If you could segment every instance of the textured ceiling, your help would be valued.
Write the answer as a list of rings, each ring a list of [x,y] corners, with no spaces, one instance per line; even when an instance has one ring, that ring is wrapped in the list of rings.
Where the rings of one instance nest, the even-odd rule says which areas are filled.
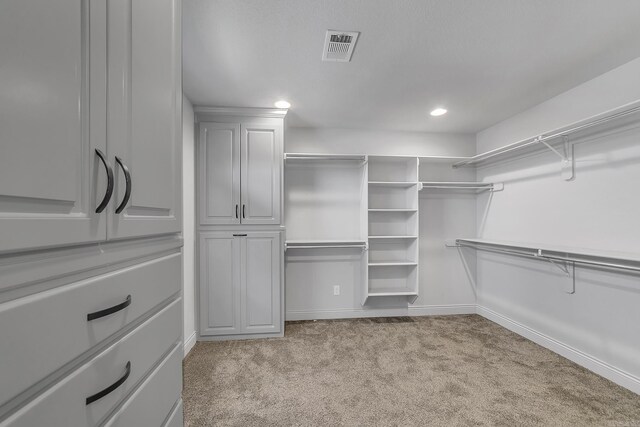
[[[476,132],[609,70],[640,56],[640,0],[234,0],[183,0],[183,76],[186,95],[195,105],[251,107],[272,107],[275,100],[282,98],[291,101],[290,124],[296,126],[356,128],[448,132]],[[322,62],[321,57],[326,29],[361,31],[351,63]],[[438,118],[429,117],[428,111],[439,105],[447,106],[449,114]]]

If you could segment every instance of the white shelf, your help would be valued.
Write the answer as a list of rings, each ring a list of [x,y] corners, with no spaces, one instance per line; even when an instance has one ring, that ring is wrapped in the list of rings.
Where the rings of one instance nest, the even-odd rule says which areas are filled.
[[[375,209],[368,209],[369,212],[376,212],[403,213],[403,212],[410,213],[416,212],[419,210],[415,209],[377,209],[373,208]]]
[[[362,162],[366,161],[367,157],[366,155],[356,154],[330,154],[308,153],[285,153],[284,156],[285,161],[353,161]]]
[[[367,237],[371,240],[378,239],[417,239],[417,236],[397,236],[399,235],[393,236],[389,236],[381,235],[379,236],[369,236]]]
[[[366,241],[358,240],[287,240],[285,243],[285,249],[348,249],[366,249],[368,245]]]
[[[371,297],[375,297],[398,296],[417,296],[418,292],[414,289],[400,287],[396,288],[382,288],[376,289],[372,291],[369,291],[368,296]]]
[[[547,149],[551,149],[548,144],[555,143],[563,137],[573,134],[604,124],[608,122],[626,117],[640,112],[639,100],[588,118],[544,133],[537,136],[522,140],[516,142],[496,149],[485,152],[464,160],[454,163],[452,168],[474,166],[496,161],[518,154],[522,154],[532,151]],[[565,158],[565,162],[573,159]]]
[[[556,255],[561,254],[567,256],[572,256],[599,259],[616,260],[633,263],[640,263],[640,254],[635,253],[612,251],[603,251],[586,248],[569,247],[558,245],[552,245],[527,242],[519,242],[471,238],[465,238],[455,240],[461,244],[468,243],[480,246],[489,246],[534,252],[540,256],[544,256],[549,253]]]
[[[386,187],[407,188],[418,185],[418,183],[416,182],[398,182],[376,181],[370,181],[367,183],[371,186]]]
[[[380,267],[399,266],[417,266],[417,263],[413,262],[376,262],[372,263],[368,263],[369,267]]]
[[[358,240],[360,239],[352,240],[339,240],[333,239],[325,240],[304,239],[300,240],[286,240],[285,243],[293,245],[300,244],[349,244],[366,243],[366,240]]]

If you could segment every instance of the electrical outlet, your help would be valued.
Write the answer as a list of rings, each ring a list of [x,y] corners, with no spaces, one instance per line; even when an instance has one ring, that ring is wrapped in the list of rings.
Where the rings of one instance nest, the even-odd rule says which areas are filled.
[[[340,287],[339,285],[335,285],[333,288],[333,292],[334,296],[336,296],[340,295]]]

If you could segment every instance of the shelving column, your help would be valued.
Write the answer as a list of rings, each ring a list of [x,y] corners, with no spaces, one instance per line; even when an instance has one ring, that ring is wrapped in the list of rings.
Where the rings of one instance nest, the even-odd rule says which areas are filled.
[[[418,173],[418,159],[414,157],[386,156],[369,156],[368,173],[368,240],[369,244],[368,259],[368,278],[363,299],[363,306],[371,297],[391,297],[406,296],[412,302],[418,297],[418,250],[419,246],[418,195],[419,188]]]

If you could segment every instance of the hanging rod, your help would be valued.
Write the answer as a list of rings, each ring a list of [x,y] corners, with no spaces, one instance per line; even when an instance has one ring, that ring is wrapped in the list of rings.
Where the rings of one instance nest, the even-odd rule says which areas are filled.
[[[312,240],[308,241],[293,241],[285,242],[285,249],[311,249],[334,248],[358,248],[365,249],[368,247],[367,242],[361,241],[321,241],[323,240],[315,241]]]
[[[466,247],[491,252],[545,260],[554,263],[554,261],[595,266],[611,269],[616,269],[640,273],[640,259],[632,259],[616,258],[612,256],[607,256],[566,251],[564,250],[554,250],[512,245],[501,243],[483,242],[475,240],[457,239],[454,246],[461,247]],[[606,260],[618,260],[624,262],[611,262]]]
[[[330,245],[291,245],[285,244],[285,249],[309,249],[332,248],[357,248],[366,249],[367,245],[365,244],[360,244],[342,245],[338,244]]]
[[[442,182],[433,181],[429,182],[421,182],[421,189],[446,189],[469,190],[478,190],[501,191],[504,187],[503,183],[496,183],[474,182]]]
[[[468,159],[453,164],[453,168],[457,168],[474,165],[524,148],[535,146],[539,144],[544,144],[548,147],[550,146],[545,142],[551,140],[561,137],[565,137],[573,133],[580,131],[640,112],[640,105],[638,105],[612,114],[608,114],[602,117],[595,116],[584,123],[578,122],[563,128],[559,128],[532,138],[525,139],[502,147],[479,154]],[[637,103],[637,101],[619,108],[624,108]]]
[[[367,155],[355,155],[333,154],[324,154],[302,153],[284,153],[284,160],[328,160],[351,161],[367,161]]]

